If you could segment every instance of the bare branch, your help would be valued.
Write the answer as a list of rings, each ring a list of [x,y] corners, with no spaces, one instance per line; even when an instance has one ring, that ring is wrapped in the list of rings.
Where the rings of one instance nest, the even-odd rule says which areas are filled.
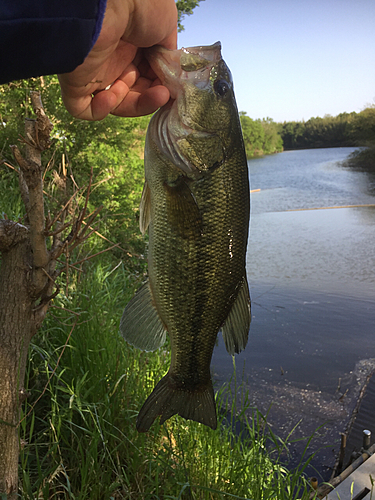
[[[103,208],[103,206],[99,206],[89,217],[87,224],[83,219],[82,222],[85,226],[80,233],[77,238],[78,239],[82,238],[87,230],[93,222],[94,220]]]
[[[46,232],[45,230],[45,236],[49,237],[57,235],[64,231],[67,228],[71,225],[71,222],[68,222],[60,226],[59,227],[59,228],[52,232]]]
[[[53,220],[53,221],[47,224],[46,225],[46,231],[48,231],[56,222],[59,218],[63,212],[68,206],[76,195],[78,194],[79,190],[77,192],[76,190],[73,194],[61,209],[56,215]]]
[[[22,171],[26,171],[28,169],[28,165],[26,161],[22,156],[17,146],[15,145],[11,145],[10,147],[13,153],[13,155],[15,159]]]
[[[90,215],[88,223],[83,220],[84,215],[84,210],[81,211],[77,220],[73,226],[72,230],[68,237],[64,240],[69,243],[69,251],[71,252],[78,246],[88,239],[92,234],[96,232],[96,231],[91,225],[100,211],[102,210],[103,206],[99,207],[93,212]],[[79,227],[81,227],[81,224],[85,224],[85,226],[79,233]],[[85,235],[86,231],[90,228],[91,232],[87,235]]]
[[[13,170],[14,170],[18,171],[17,170],[15,167],[8,163],[4,161],[2,163]]]
[[[51,262],[56,262],[58,258],[61,254],[65,252],[65,251],[68,247],[68,243],[66,242],[62,242],[61,237],[61,233],[58,233],[53,236],[53,242],[52,247],[50,251]]]
[[[60,286],[56,283],[54,282],[56,289],[54,293],[45,297],[41,300],[41,303],[36,306],[33,310],[33,312],[37,312],[41,310],[43,308],[45,308],[45,311],[44,311],[41,319],[44,319],[44,317],[48,309],[49,303],[52,300],[60,293]]]
[[[97,256],[113,249],[114,248],[120,246],[117,244],[114,245],[106,249],[89,256],[84,258],[79,261],[74,263],[71,267],[76,266],[93,258]]]
[[[50,228],[51,226],[51,215],[49,209],[47,214],[46,221],[46,228]]]
[[[76,267],[72,264],[70,264],[65,261],[65,262],[58,259],[56,261],[66,266],[66,264],[71,268],[78,272],[82,272],[84,270],[77,267]],[[66,267],[62,267],[58,272],[58,276],[63,273],[66,269]]]
[[[57,305],[52,304],[51,307],[57,309],[58,309],[69,312],[74,315],[79,317],[81,313],[71,310],[65,307],[55,306]]]
[[[27,133],[26,131],[26,138],[21,135],[19,135],[19,142],[31,147],[39,150],[42,151],[39,145],[33,138],[28,131]]]
[[[91,167],[91,169],[88,187],[87,186],[87,191],[84,208],[83,209],[81,212],[82,215],[78,218],[78,224],[76,232],[77,236],[79,232],[82,224],[83,219],[84,220],[87,208],[89,197],[91,192],[91,188],[93,173],[93,167]]]
[[[37,127],[36,140],[41,150],[47,149],[50,145],[50,134],[53,128],[53,126],[51,122],[45,113],[39,92],[31,91],[30,93],[31,99],[35,114],[37,115]]]
[[[40,270],[47,267],[49,261],[49,257],[44,234],[45,221],[44,212],[44,205],[42,177],[41,155],[40,150],[30,145],[26,145],[26,158],[25,160],[16,146],[12,147],[13,154],[22,172],[23,178],[28,189],[28,205],[26,206],[28,219],[30,226],[30,240],[33,253],[33,280],[36,296],[43,289],[46,283],[46,279],[44,275]],[[26,136],[35,137],[37,125],[34,120],[26,120],[25,125]]]
[[[77,237],[75,241],[70,247],[70,251],[72,252],[75,248],[83,243],[91,237],[95,232],[94,228],[90,233],[85,236],[82,237],[82,236]]]
[[[43,268],[42,269],[42,270],[49,279],[56,287],[58,286],[57,283],[56,283],[54,278],[50,276],[48,272]]]
[[[52,168],[54,164],[54,158],[56,153],[56,149],[55,149],[52,154],[44,170],[43,177],[43,181],[44,183],[45,176],[49,169],[50,169],[52,163]]]

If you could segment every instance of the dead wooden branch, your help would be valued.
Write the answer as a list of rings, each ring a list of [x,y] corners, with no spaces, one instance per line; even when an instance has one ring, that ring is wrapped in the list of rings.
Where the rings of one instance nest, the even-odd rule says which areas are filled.
[[[41,156],[41,151],[27,142],[25,149],[25,159],[21,154],[17,146],[11,146],[14,157],[20,168],[21,172],[20,176],[21,180],[21,193],[24,200],[27,215],[27,219],[30,229],[30,241],[33,254],[33,283],[35,296],[38,296],[40,292],[44,287],[46,283],[45,274],[40,270],[47,267],[49,261],[49,257],[44,232],[45,224]],[[38,123],[34,120],[26,120],[25,125],[26,136],[33,138],[33,142],[37,143]]]
[[[41,96],[39,92],[31,91],[30,95],[34,111],[37,116],[37,142],[39,146],[42,151],[48,148],[51,142],[50,138],[50,134],[53,128],[53,126],[46,114],[41,100]]]

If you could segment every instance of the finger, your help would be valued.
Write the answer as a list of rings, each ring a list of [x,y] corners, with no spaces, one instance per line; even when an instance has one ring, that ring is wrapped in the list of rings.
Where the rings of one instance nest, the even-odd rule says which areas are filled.
[[[71,115],[77,118],[91,121],[103,119],[124,100],[129,92],[129,87],[119,79],[109,90],[96,91],[95,94],[91,94],[83,96],[74,97],[66,96],[62,91],[62,96],[65,106]]]
[[[154,112],[169,101],[170,94],[167,88],[161,85],[149,86],[150,82],[144,79],[133,89],[129,90],[128,86],[119,79],[110,89],[101,91],[92,97],[79,98],[70,100],[68,111],[77,118],[91,121],[100,120],[106,117],[110,113],[117,116],[126,117],[133,117],[147,115]]]
[[[111,112],[113,115],[125,117],[133,117],[147,115],[155,112],[160,107],[166,104],[169,100],[170,94],[167,88],[161,85],[150,87],[146,91],[141,92],[131,89],[125,99],[121,102],[119,106]]]
[[[105,90],[98,93],[92,98],[89,108],[86,111],[86,116],[81,115],[77,118],[81,118],[91,120],[100,120],[104,118],[110,114],[113,109],[116,109],[119,99],[117,94],[111,90]],[[125,96],[128,89],[126,90],[124,89]]]
[[[166,38],[161,42],[159,42],[159,45],[161,45],[168,49],[175,50],[177,49],[177,26],[176,26],[173,32]]]

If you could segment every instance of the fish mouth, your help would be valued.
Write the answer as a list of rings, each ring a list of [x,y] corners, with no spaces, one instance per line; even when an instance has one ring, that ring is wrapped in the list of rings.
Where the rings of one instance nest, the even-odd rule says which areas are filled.
[[[206,86],[209,82],[209,76],[212,67],[220,61],[221,57],[221,43],[217,42],[210,46],[200,46],[185,48],[174,50],[167,49],[161,46],[154,46],[144,50],[145,56],[153,70],[164,86],[168,88],[172,99],[176,99],[180,90],[187,81],[192,83],[200,87]]]
[[[211,69],[221,60],[221,43],[217,42],[210,46],[199,46],[172,50],[159,46],[154,46],[145,50],[145,55],[152,69],[163,85],[168,88],[171,98],[167,104],[163,106],[155,116],[150,125],[152,135],[162,151],[187,175],[199,175],[199,169],[180,151],[179,142],[191,134],[200,138],[205,138],[217,134],[213,131],[203,129],[200,125],[188,118],[185,113],[179,114],[178,103],[179,98],[183,98],[185,84],[192,84],[201,89],[205,89],[211,85],[210,80]]]

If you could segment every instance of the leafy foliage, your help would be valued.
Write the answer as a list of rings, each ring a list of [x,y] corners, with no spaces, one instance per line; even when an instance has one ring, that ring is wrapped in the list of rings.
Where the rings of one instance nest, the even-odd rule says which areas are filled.
[[[283,143],[280,135],[279,134],[279,127],[272,119],[268,117],[262,120],[253,120],[244,112],[240,112],[240,118],[244,140],[246,152],[248,158],[279,152],[283,151]]]
[[[199,6],[200,1],[205,1],[203,0],[177,0],[176,3],[177,8],[178,12],[178,29],[180,32],[184,30],[184,28],[182,24],[182,21],[185,15],[189,15],[193,14],[193,9],[198,6]]]
[[[371,143],[368,147],[359,149],[350,154],[348,158],[342,162],[343,166],[349,167],[354,170],[369,172],[375,172],[375,143]]]
[[[342,113],[334,117],[327,115],[322,118],[318,117],[312,118],[305,122],[284,122],[280,127],[280,131],[284,145],[284,149],[288,150],[293,149],[300,149],[329,147],[362,146],[366,145],[375,140],[375,106],[369,106],[359,113]]]

